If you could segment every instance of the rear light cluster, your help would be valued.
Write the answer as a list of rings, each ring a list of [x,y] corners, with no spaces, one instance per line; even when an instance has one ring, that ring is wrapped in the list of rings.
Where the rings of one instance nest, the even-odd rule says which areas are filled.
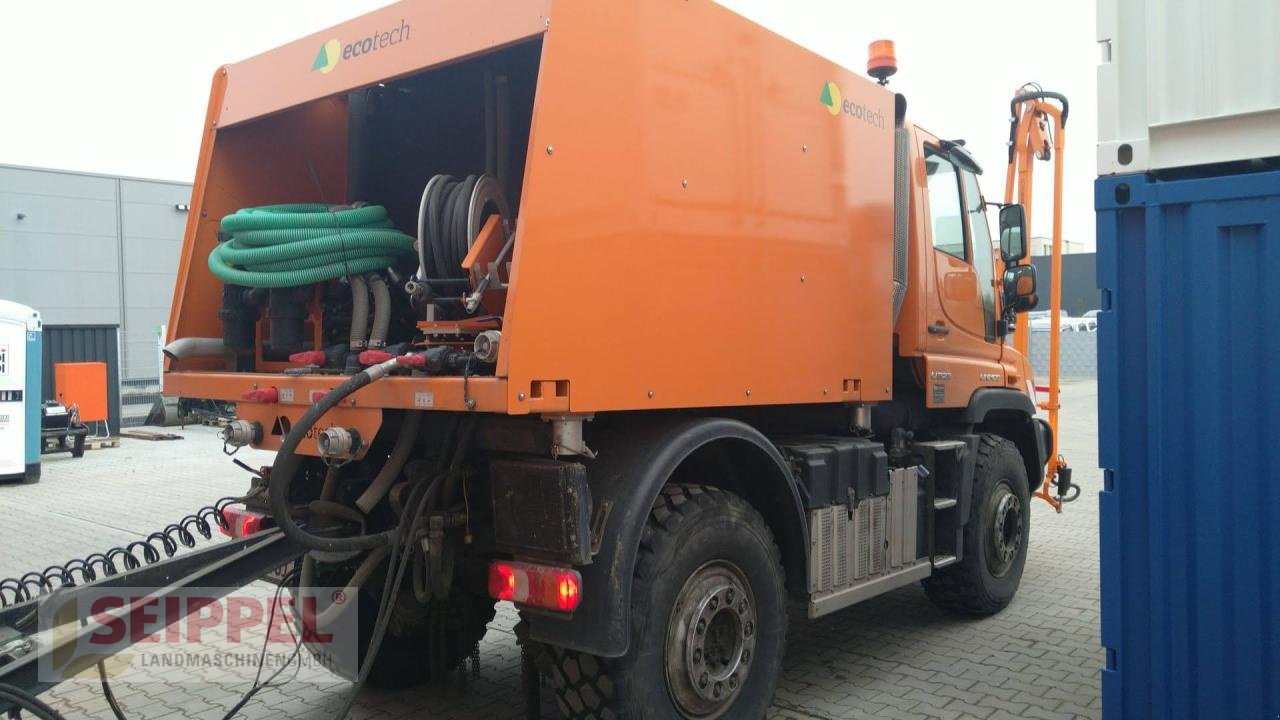
[[[572,569],[508,561],[497,561],[490,564],[488,579],[489,593],[493,598],[529,606],[564,612],[573,612],[581,602],[582,582],[580,573]]]
[[[227,527],[219,527],[221,533],[233,538],[244,538],[257,533],[264,529],[271,527],[271,522],[269,516],[236,506],[228,506],[221,511]]]

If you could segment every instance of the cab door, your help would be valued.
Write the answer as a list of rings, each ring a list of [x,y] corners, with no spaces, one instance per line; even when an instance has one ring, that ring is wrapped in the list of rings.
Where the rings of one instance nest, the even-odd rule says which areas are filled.
[[[975,174],[955,164],[938,146],[925,143],[922,152],[930,250],[926,312],[926,397],[929,407],[953,407],[965,405],[978,386],[1003,387],[1005,376],[999,362],[1002,347],[996,333],[998,312],[994,278],[994,251]]]

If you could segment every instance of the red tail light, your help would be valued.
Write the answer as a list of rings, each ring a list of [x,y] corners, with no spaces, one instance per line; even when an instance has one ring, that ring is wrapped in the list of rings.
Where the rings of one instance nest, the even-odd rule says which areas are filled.
[[[573,612],[581,602],[582,582],[580,573],[572,569],[506,561],[496,561],[490,564],[488,581],[490,595],[496,599],[509,601],[519,604],[565,612]]]
[[[221,533],[230,537],[237,538],[247,537],[271,526],[270,518],[265,514],[254,512],[238,506],[228,506],[221,511],[227,526],[226,528],[218,527]]]

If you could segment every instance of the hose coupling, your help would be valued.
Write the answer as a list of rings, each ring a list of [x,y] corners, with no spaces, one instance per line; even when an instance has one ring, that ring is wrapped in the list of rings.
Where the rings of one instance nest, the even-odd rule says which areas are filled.
[[[317,446],[320,456],[328,460],[351,460],[362,445],[359,433],[354,429],[331,427],[320,433],[317,437]]]
[[[488,330],[479,334],[474,341],[474,356],[475,360],[485,363],[496,363],[498,355],[501,338],[501,332],[497,330]]]
[[[234,454],[235,451],[244,446],[261,442],[263,436],[262,425],[256,422],[237,419],[227,424],[221,431],[221,436],[224,442],[224,452],[229,455]]]

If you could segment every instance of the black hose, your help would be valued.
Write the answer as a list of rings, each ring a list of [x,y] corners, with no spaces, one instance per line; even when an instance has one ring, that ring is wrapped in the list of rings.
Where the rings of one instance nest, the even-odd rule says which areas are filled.
[[[432,266],[428,271],[431,278],[451,279],[467,277],[461,265],[470,247],[471,238],[467,236],[471,196],[481,176],[471,175],[460,181],[451,176],[437,176],[428,186],[422,207],[424,217],[420,217],[420,225],[423,231],[424,254],[432,258]]]
[[[391,542],[399,532],[400,526],[374,534],[340,538],[329,538],[307,532],[292,519],[289,503],[289,489],[300,465],[300,459],[295,452],[300,443],[319,419],[347,397],[385,375],[393,367],[394,360],[367,369],[356,374],[331,391],[305,412],[285,436],[277,454],[269,485],[269,497],[273,516],[285,536],[308,549],[329,552],[346,552],[373,549]]]
[[[1011,115],[1016,115],[1017,107],[1020,103],[1033,100],[1044,99],[1050,99],[1058,101],[1062,105],[1061,124],[1065,129],[1069,113],[1069,102],[1065,95],[1057,92],[1040,90],[1021,94],[1014,97],[1011,102]]]
[[[54,565],[16,577],[0,579],[0,608],[21,604],[62,587],[88,584],[98,580],[159,562],[165,558],[171,558],[182,548],[194,548],[201,538],[212,539],[214,527],[228,530],[229,526],[223,513],[227,506],[241,502],[244,498],[224,497],[141,539],[81,558],[74,559],[60,565]]]
[[[1015,144],[1017,129],[1017,110],[1019,105],[1024,102],[1042,99],[1051,99],[1060,102],[1062,106],[1061,121],[1061,127],[1065,129],[1069,113],[1069,103],[1064,94],[1050,91],[1037,90],[1030,92],[1018,94],[1012,99],[1010,107],[1010,127],[1008,149],[1009,162],[1012,163],[1016,152]]]
[[[438,473],[430,483],[415,486],[406,504],[409,514],[402,517],[400,527],[407,525],[407,532],[394,542],[388,563],[379,610],[368,647],[353,689],[343,706],[334,717],[339,720],[347,717],[367,679],[385,636],[395,602],[414,551],[414,545],[428,509],[432,507],[432,499],[438,496],[439,488],[460,473],[461,464],[469,449],[474,431],[476,416],[470,414],[461,429],[462,434],[446,470],[442,473]],[[442,452],[439,467],[443,466],[446,455]]]
[[[65,716],[60,713],[34,695],[18,687],[4,683],[0,683],[0,703],[7,703],[30,713],[40,720],[66,720]]]

